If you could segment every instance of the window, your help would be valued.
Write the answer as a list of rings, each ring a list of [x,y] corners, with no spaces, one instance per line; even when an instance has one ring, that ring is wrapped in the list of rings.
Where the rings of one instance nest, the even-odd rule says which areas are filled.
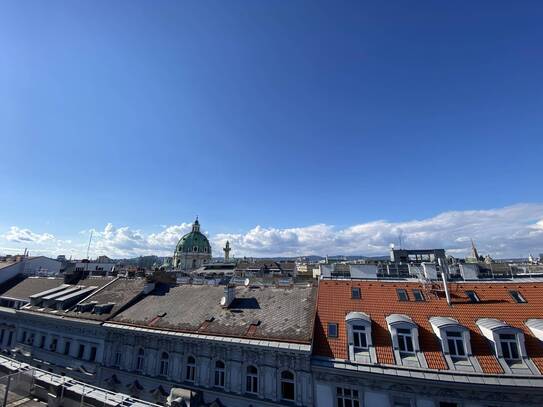
[[[464,347],[464,343],[461,332],[455,331],[446,331],[446,337],[449,350],[449,354],[453,357],[457,357],[462,358],[466,356]]]
[[[517,341],[515,334],[500,334],[499,336],[502,353],[505,360],[518,360],[520,359]]]
[[[410,329],[402,328],[398,328],[397,330],[398,344],[400,352],[407,353],[414,353],[413,341],[412,334]]]
[[[120,368],[122,359],[122,353],[118,351],[115,353],[114,362],[114,367],[119,368]]]
[[[399,289],[395,290],[397,291],[398,300],[401,301],[409,301],[409,299],[407,291],[404,289]]]
[[[96,346],[92,346],[90,351],[89,360],[90,361],[94,361],[96,360],[97,350]]]
[[[458,407],[458,404],[453,402],[440,402],[439,405],[439,407]]]
[[[286,369],[285,371],[281,372],[281,398],[284,400],[289,400],[293,401],[295,398],[295,385],[294,374]]]
[[[27,334],[27,332],[25,331],[22,332],[21,342],[24,343],[26,342]]]
[[[509,291],[510,294],[513,299],[518,303],[525,303],[527,302],[525,298],[522,296],[520,292],[516,291]]]
[[[45,335],[41,335],[39,344],[39,348],[44,348],[45,346],[45,339],[46,339]],[[0,341],[1,343],[1,339]]]
[[[0,334],[0,344],[4,343],[3,342],[4,337],[5,333],[5,329],[1,329]]]
[[[419,289],[414,289],[412,290],[415,301],[419,302],[424,301],[425,301],[425,298],[423,292]]]
[[[258,369],[254,366],[249,366],[247,367],[246,378],[246,392],[254,394],[258,393]]]
[[[64,349],[64,353],[65,355],[69,355],[70,351],[71,342],[70,341],[66,341],[65,344]]]
[[[215,366],[214,385],[217,387],[224,388],[225,382],[225,366],[224,362],[220,361],[216,361]]]
[[[56,338],[55,337],[52,341],[51,345],[50,346],[50,350],[52,351],[56,351],[58,342],[58,339]]]
[[[360,407],[360,401],[359,394],[358,390],[347,388],[337,387],[336,392],[336,402],[337,400],[336,407]]]
[[[466,291],[465,293],[470,301],[470,302],[475,303],[481,302],[477,294],[473,291]]]
[[[352,325],[354,351],[357,352],[365,350],[368,348],[367,339],[365,328],[365,326],[361,325]]]
[[[160,362],[159,374],[162,376],[167,376],[169,371],[169,354],[166,352],[162,352]]]
[[[360,299],[361,297],[361,291],[359,287],[353,287],[351,290],[351,298],[354,299]]]
[[[8,339],[7,346],[11,346],[13,338],[13,331],[10,331],[8,337]]]
[[[196,365],[196,361],[194,357],[190,356],[187,359],[186,369],[185,376],[185,380],[189,382],[194,382],[195,378]]]
[[[145,352],[143,348],[140,348],[138,351],[136,359],[136,371],[140,372],[142,371],[144,366],[144,362]]]
[[[85,346],[84,344],[80,344],[79,346],[77,358],[82,359],[84,354]]]
[[[339,337],[338,336],[338,324],[334,323],[328,323],[328,337],[335,338]]]

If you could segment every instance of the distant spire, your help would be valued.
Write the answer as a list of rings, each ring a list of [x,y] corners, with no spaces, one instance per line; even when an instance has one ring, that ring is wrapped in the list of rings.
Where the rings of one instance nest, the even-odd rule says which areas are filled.
[[[199,232],[200,230],[200,226],[198,218],[198,216],[196,216],[196,219],[192,226],[192,231],[195,232]]]
[[[473,239],[471,239],[472,251],[472,257],[476,259],[477,260],[479,260],[479,257],[478,252],[475,246]]]

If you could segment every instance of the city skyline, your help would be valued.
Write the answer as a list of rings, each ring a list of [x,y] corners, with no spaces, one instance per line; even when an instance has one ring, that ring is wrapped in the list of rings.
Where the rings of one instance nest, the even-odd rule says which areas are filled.
[[[519,204],[497,209],[444,212],[430,218],[409,220],[397,222],[379,220],[342,227],[322,223],[313,225],[283,228],[257,225],[241,233],[222,231],[209,233],[205,219],[200,218],[203,232],[209,237],[214,257],[221,257],[224,244],[229,239],[234,257],[294,257],[312,255],[359,255],[374,256],[387,255],[391,244],[408,248],[445,248],[448,254],[460,257],[467,256],[471,250],[471,239],[475,241],[480,253],[496,258],[508,258],[537,256],[542,252],[543,242],[543,204]],[[6,230],[0,230],[0,254],[16,254],[28,249],[32,254],[55,256],[61,254],[78,258],[85,258],[91,231],[93,235],[89,253],[90,257],[105,255],[115,258],[136,257],[146,255],[171,256],[180,237],[190,231],[193,219],[178,224],[162,225],[150,230],[143,230],[137,227],[108,223],[101,228],[93,228],[79,231],[75,236],[58,236],[47,230],[34,230],[13,225]]]

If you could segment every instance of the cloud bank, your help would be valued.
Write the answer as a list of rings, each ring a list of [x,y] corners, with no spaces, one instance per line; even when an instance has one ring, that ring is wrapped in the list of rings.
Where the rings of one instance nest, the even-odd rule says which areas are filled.
[[[525,257],[530,253],[537,255],[543,251],[543,204],[518,204],[496,209],[443,212],[430,218],[400,222],[380,220],[339,228],[332,225],[320,224],[289,228],[280,228],[257,226],[243,233],[221,233],[208,235],[215,256],[220,256],[225,242],[229,240],[236,257],[250,256],[261,257],[273,256],[330,255],[386,255],[391,244],[398,244],[401,235],[404,248],[445,248],[450,255],[463,256],[469,253],[471,238],[475,240],[481,254],[490,254],[493,258],[516,257]],[[103,254],[116,258],[155,254],[160,255],[171,255],[179,238],[191,228],[190,223],[166,226],[160,231],[148,233],[127,226],[117,227],[109,223],[102,229],[93,231],[92,256]],[[38,233],[12,226],[0,239],[0,243],[20,243],[19,247],[31,247],[34,251],[52,253],[78,253],[80,257],[86,253],[86,242],[80,241],[69,245],[48,233]],[[1,245],[0,250],[6,250]]]

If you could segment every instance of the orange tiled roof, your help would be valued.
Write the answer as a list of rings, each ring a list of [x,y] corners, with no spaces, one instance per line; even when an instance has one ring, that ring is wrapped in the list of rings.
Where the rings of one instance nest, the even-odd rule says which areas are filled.
[[[500,319],[512,326],[521,329],[525,336],[526,351],[539,370],[543,373],[543,344],[535,338],[525,324],[526,320],[533,318],[543,318],[543,282],[511,283],[484,282],[470,283],[450,283],[452,305],[448,307],[443,291],[426,291],[421,283],[413,282],[385,281],[321,280],[319,287],[314,343],[314,355],[343,359],[348,359],[345,317],[350,311],[362,311],[372,318],[372,336],[379,364],[395,364],[391,339],[385,319],[388,315],[396,313],[409,315],[418,326],[420,345],[430,369],[449,369],[442,353],[439,339],[433,332],[429,318],[435,316],[452,317],[470,330],[472,351],[485,373],[498,374],[503,372],[490,345],[477,326],[475,321],[484,317]],[[326,327],[329,322],[338,323],[338,338],[326,338]],[[409,291],[410,302],[402,302],[397,299],[396,288],[403,288]],[[516,303],[509,294],[509,290],[518,290],[528,302],[523,304]],[[471,303],[465,294],[465,290],[474,290],[480,298],[481,303]],[[411,289],[422,289],[427,301],[415,302]],[[362,299],[351,299],[351,287],[361,287]]]

